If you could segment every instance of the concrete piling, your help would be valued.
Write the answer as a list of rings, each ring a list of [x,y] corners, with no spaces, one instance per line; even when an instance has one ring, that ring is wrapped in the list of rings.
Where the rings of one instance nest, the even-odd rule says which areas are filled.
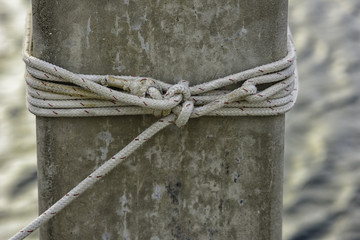
[[[190,120],[188,124],[180,129],[175,126],[170,126],[150,140],[138,151],[41,228],[40,235],[41,240],[54,239],[257,239],[277,240],[281,238],[284,115],[267,117],[205,117]],[[153,1],[112,0],[102,1],[71,0],[55,1],[33,0],[33,55],[77,73],[148,76],[170,83],[185,79],[192,85],[241,71],[280,59],[286,55],[287,0],[194,1],[186,0],[167,1],[163,0]],[[39,204],[40,212],[44,211],[69,190],[156,120],[155,116],[120,116],[118,117],[58,118],[37,117]]]

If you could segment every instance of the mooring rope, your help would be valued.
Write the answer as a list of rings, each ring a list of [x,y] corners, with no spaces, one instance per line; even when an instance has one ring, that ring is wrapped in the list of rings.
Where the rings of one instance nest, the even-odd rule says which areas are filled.
[[[29,21],[27,36],[24,49],[24,61],[28,67],[26,76],[28,107],[29,111],[38,116],[51,117],[72,117],[151,114],[162,117],[138,136],[125,147],[102,165],[22,230],[10,239],[23,239],[50,219],[124,160],[145,142],[162,129],[171,124],[175,124],[180,127],[185,125],[189,119],[204,116],[259,116],[280,115],[291,109],[296,101],[298,88],[298,79],[296,69],[296,55],[290,32],[289,30],[287,44],[288,54],[283,59],[238,73],[204,83],[192,86],[185,79],[174,85],[168,84],[158,80],[146,77],[117,76],[109,75],[86,75],[73,73],[65,69],[32,56],[31,30]],[[234,90],[222,90],[223,88],[235,84],[242,85]]]

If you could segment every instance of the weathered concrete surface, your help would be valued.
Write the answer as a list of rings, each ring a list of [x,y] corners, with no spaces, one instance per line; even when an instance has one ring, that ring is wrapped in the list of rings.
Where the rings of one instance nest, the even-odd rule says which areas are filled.
[[[284,116],[268,117],[234,118],[205,117],[191,121],[182,130],[172,125],[157,135],[136,153],[68,207],[41,229],[41,239],[259,239],[281,239],[281,226]],[[206,81],[279,59],[286,54],[287,0],[249,0],[221,2],[217,1],[162,1],[120,1],[55,1],[33,0],[34,55],[75,72],[99,74],[117,74],[150,76],[174,83],[181,79],[188,79],[192,84]],[[40,212],[44,210],[157,119],[151,116],[122,117],[74,118],[37,118],[37,126]]]

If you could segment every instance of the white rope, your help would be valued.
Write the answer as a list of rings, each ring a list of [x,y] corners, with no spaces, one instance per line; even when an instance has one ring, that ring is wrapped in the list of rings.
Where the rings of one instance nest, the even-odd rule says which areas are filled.
[[[205,83],[192,86],[186,81],[181,81],[174,86],[155,79],[141,77],[75,74],[60,67],[31,56],[31,35],[29,22],[27,37],[24,50],[24,60],[27,66],[27,73],[25,78],[28,86],[27,90],[28,110],[38,116],[53,117],[73,117],[146,114],[165,115],[138,136],[124,148],[92,173],[64,196],[11,239],[23,239],[46,222],[74,200],[82,193],[103,177],[155,134],[170,124],[175,124],[180,127],[185,125],[189,119],[204,116],[265,116],[282,114],[291,109],[296,101],[298,86],[298,79],[296,71],[295,49],[289,31],[288,40],[288,53],[286,57],[278,61]],[[235,84],[241,84],[241,86],[232,91],[220,90],[224,87]],[[262,84],[271,84],[268,88],[258,91]]]

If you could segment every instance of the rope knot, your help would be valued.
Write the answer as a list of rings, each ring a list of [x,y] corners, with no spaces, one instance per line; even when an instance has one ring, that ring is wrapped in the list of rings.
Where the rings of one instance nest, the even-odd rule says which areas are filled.
[[[165,95],[165,99],[168,99],[172,97],[177,94],[181,94],[183,97],[183,99],[181,100],[185,101],[191,97],[191,94],[189,86],[189,82],[185,80],[183,80],[176,84],[174,85],[169,88]]]
[[[194,109],[194,105],[193,101],[185,101],[182,105],[182,107],[178,106],[173,110],[175,113],[179,113],[177,115],[177,119],[175,120],[175,124],[179,127],[186,125],[186,124],[190,118],[192,113]]]
[[[194,109],[194,105],[193,101],[191,101],[187,100],[191,97],[191,94],[189,86],[189,82],[185,80],[183,80],[176,84],[174,85],[169,88],[165,95],[164,99],[169,99],[177,94],[181,94],[182,96],[182,106],[180,106],[181,103],[175,107],[170,111],[174,112],[177,116],[177,120],[176,118],[175,123],[178,127],[181,127],[185,125],[188,121]]]

